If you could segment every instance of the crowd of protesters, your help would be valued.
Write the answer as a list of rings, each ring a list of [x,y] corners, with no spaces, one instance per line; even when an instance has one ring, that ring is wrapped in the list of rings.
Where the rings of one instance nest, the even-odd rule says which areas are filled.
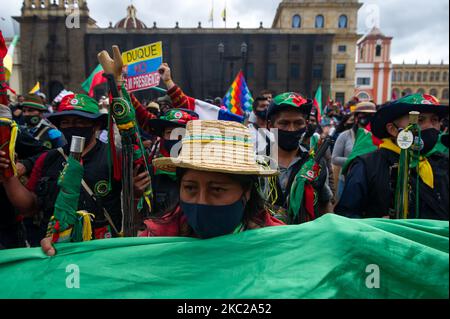
[[[164,63],[160,68],[161,80],[167,88],[167,95],[144,104],[130,93],[129,99],[145,150],[147,170],[136,164],[132,173],[133,197],[125,198],[121,181],[113,177],[109,143],[113,143],[117,152],[122,148],[119,130],[109,116],[111,100],[105,96],[97,100],[80,93],[65,92],[49,104],[44,95],[15,96],[16,102],[0,106],[0,118],[19,125],[13,156],[0,147],[0,248],[42,247],[48,255],[55,255],[55,235],[48,230],[58,206],[58,196],[61,191],[60,179],[68,162],[72,137],[83,137],[86,142],[82,155],[83,181],[81,185],[73,185],[79,194],[77,211],[87,212],[93,222],[89,241],[123,236],[123,202],[132,199],[137,203],[145,196],[146,190],[151,189],[151,206],[136,205],[137,216],[134,236],[185,236],[206,239],[264,227],[302,224],[313,221],[328,213],[334,213],[350,218],[396,218],[396,195],[402,151],[397,142],[399,134],[409,129],[411,111],[418,111],[421,143],[416,165],[410,167],[407,193],[409,218],[448,220],[448,105],[442,105],[434,96],[414,94],[380,105],[355,98],[344,104],[329,101],[322,110],[301,92],[261,92],[255,95],[253,109],[241,120],[205,119],[195,107],[197,100],[186,95],[172,78],[170,67]],[[210,144],[228,154],[248,154],[249,150],[255,155],[228,162],[214,154],[198,159],[192,150]],[[203,101],[204,105],[226,110],[220,98]],[[4,173],[13,163],[16,173],[7,177]],[[228,137],[230,129],[239,134]],[[119,80],[119,90],[126,90]]]

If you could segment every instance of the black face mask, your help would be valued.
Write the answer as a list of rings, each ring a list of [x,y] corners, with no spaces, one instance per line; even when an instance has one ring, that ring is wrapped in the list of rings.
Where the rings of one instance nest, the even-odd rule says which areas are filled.
[[[371,117],[359,117],[358,120],[358,124],[363,127],[365,127],[370,123]]]
[[[254,112],[257,117],[262,120],[266,120],[267,118],[267,110],[263,111],[256,111]]]
[[[317,131],[318,127],[318,125],[310,124],[307,127],[307,128],[306,132],[305,137],[309,137],[313,136],[316,131]]]
[[[433,129],[428,129],[421,132],[421,137],[424,144],[424,146],[420,153],[422,154],[420,155],[425,155],[429,153],[435,146],[437,143],[439,139],[440,131],[436,129],[432,128]]]
[[[69,127],[69,128],[60,129],[60,130],[63,134],[68,144],[64,145],[64,150],[67,154],[70,149],[72,138],[74,136],[84,137],[85,139],[85,146],[86,146],[90,143],[91,139],[94,134],[94,129],[90,128]]]
[[[31,126],[33,127],[37,125],[38,125],[41,120],[42,119],[38,116],[34,115],[35,116],[26,115],[23,116],[24,122],[28,125],[26,126]]]
[[[299,143],[302,136],[306,131],[306,127],[302,129],[297,131],[288,131],[278,130],[278,144],[280,148],[286,151],[293,151],[299,148]]]

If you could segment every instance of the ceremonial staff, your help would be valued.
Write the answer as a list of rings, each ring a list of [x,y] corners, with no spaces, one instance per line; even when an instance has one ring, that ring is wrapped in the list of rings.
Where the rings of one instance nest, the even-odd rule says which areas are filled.
[[[122,146],[122,150],[121,154],[122,158],[122,196],[123,218],[121,234],[126,237],[132,237],[136,236],[137,224],[135,219],[136,215],[136,210],[142,203],[137,207],[135,203],[133,184],[133,175],[134,167],[139,165],[141,168],[140,174],[145,170],[150,178],[147,161],[145,154],[146,154],[137,125],[135,112],[127,92],[123,87],[122,71],[123,65],[122,58],[118,46],[113,46],[113,60],[105,50],[98,54],[98,59],[105,72],[104,76],[108,79],[110,94],[112,98],[110,110],[110,119],[113,117],[121,135]],[[151,212],[151,202],[152,190],[150,185],[144,193],[144,199]],[[122,87],[122,91],[118,90]]]
[[[408,219],[410,212],[409,210],[410,206],[410,168],[414,166],[417,170],[416,201],[416,218],[418,217],[419,211],[418,203],[419,187],[419,165],[410,165],[419,161],[421,148],[423,147],[421,138],[420,129],[418,124],[420,113],[418,112],[409,112],[409,123],[408,127],[398,134],[397,143],[401,149],[398,172],[398,176],[395,195],[395,215],[396,219]]]

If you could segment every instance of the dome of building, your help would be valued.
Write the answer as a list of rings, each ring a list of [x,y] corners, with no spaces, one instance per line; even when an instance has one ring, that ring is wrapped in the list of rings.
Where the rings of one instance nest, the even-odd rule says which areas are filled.
[[[119,21],[115,26],[115,28],[130,29],[145,29],[147,28],[145,24],[135,16],[137,11],[136,8],[132,5],[131,5],[127,7],[127,17]]]

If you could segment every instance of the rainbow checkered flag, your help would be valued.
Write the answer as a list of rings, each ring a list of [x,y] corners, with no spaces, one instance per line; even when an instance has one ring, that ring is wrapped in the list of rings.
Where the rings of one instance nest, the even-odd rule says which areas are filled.
[[[252,110],[254,100],[248,87],[244,76],[242,71],[240,71],[231,86],[224,98],[223,103],[231,113],[242,116],[247,112],[253,111]]]

